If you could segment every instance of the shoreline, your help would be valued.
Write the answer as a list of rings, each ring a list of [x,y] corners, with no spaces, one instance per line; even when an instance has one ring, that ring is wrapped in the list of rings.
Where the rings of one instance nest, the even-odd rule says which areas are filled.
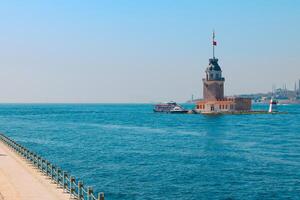
[[[0,200],[37,200],[41,199],[46,200],[70,200],[70,194],[66,193],[49,179],[35,168],[34,166],[18,155],[10,149],[2,142],[0,142]]]

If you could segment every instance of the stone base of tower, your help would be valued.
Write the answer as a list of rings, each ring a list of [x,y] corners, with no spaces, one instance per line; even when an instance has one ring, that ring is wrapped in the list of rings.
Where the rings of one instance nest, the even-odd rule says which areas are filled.
[[[224,97],[224,78],[223,78],[219,80],[209,80],[203,79],[203,96],[205,100],[212,100],[223,99]]]
[[[195,111],[198,113],[208,113],[206,114],[213,113],[219,113],[238,112],[246,112],[251,111],[251,109],[252,103],[250,98],[242,98],[235,97],[231,98],[226,98],[215,100],[202,100],[197,102]]]

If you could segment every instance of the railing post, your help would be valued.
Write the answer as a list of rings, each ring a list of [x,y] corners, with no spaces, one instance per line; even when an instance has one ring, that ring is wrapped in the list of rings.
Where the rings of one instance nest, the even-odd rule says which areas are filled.
[[[13,144],[15,153],[17,149],[16,148],[16,143],[14,141]]]
[[[41,170],[43,174],[44,172],[44,166],[45,160],[43,158],[41,161]]]
[[[82,189],[83,185],[82,181],[78,181],[78,199],[81,200],[83,196],[82,193]]]
[[[51,179],[54,180],[54,176],[55,166],[54,167],[51,163]]]
[[[21,153],[21,149],[20,145],[17,144],[17,149],[19,155]]]
[[[28,161],[30,161],[31,157],[31,153],[32,152],[28,151],[28,159],[27,157]]]
[[[67,172],[65,171],[63,171],[63,177],[62,182],[63,190],[65,190],[66,186],[66,182],[65,184],[66,180]]]
[[[26,160],[27,156],[27,151],[24,147],[24,156],[23,156]]]
[[[48,167],[49,163],[46,159],[46,164],[45,162],[46,166],[46,175],[47,177],[49,173],[48,172]]]
[[[52,177],[52,165],[49,161],[48,163],[48,175],[51,179]]]
[[[26,156],[26,152],[25,147],[22,147],[22,153],[24,159]]]
[[[14,144],[12,141],[11,144],[13,151],[15,151]]]
[[[31,152],[30,155],[30,162],[33,163],[34,159],[34,153]]]
[[[19,146],[16,142],[16,151],[19,155],[20,150],[19,152]]]
[[[34,163],[35,167],[38,167],[38,158],[37,154],[34,154]]]
[[[34,153],[31,152],[30,155],[30,160],[31,164],[33,164],[34,158]]]
[[[39,165],[39,159],[37,154],[35,154],[34,158],[35,156],[35,167],[37,167],[38,169]]]
[[[20,145],[20,153],[22,157],[23,155],[23,147],[24,146]]]
[[[40,157],[40,169],[42,172],[43,166],[43,158]]]
[[[17,147],[16,145],[17,149],[17,153],[20,154],[20,147],[17,143]]]
[[[73,186],[73,185],[75,182],[75,178],[76,177],[72,176],[70,178],[70,193],[71,195],[74,194],[75,190]]]
[[[61,179],[60,177],[61,169],[59,168],[57,168],[57,177],[56,178],[57,184],[59,187],[59,183]]]
[[[92,187],[88,187],[87,192],[87,200],[90,200],[91,195],[93,192],[93,191]]]
[[[30,158],[30,151],[27,149],[26,148],[27,152],[27,160],[31,159]]]
[[[98,200],[104,200],[104,193],[103,192],[99,192],[98,195]]]
[[[29,152],[29,154],[28,159],[30,163],[32,160],[32,152]]]
[[[20,152],[21,156],[25,155],[23,153],[23,148],[24,147],[20,146]]]
[[[41,157],[37,156],[37,166],[38,170],[40,166],[40,158]]]
[[[35,162],[34,161],[35,165],[34,163],[35,167],[39,168],[38,167],[39,163],[38,162],[38,155],[36,154],[34,154],[34,158]]]

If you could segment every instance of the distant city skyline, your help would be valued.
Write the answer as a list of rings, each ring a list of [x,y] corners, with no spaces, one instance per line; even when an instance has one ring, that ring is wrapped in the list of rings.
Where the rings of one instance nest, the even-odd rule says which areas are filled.
[[[215,51],[225,78],[225,95],[247,94],[272,91],[273,86],[281,87],[285,85],[293,91],[295,83],[300,79],[300,63],[299,59],[300,45],[300,11],[300,1],[287,0],[261,1],[235,1],[231,0],[203,1],[156,0],[148,1],[127,0],[121,1],[30,1],[4,1],[0,3],[1,28],[0,47],[0,102],[6,103],[147,103],[174,100],[182,103],[192,97],[202,98],[202,82],[209,59],[212,55],[212,31],[215,30],[217,45]]]

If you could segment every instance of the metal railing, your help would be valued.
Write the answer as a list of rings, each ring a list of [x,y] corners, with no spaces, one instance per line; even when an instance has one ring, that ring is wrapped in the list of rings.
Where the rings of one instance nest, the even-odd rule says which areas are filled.
[[[0,141],[1,141],[18,154],[25,159],[34,166],[42,173],[47,176],[58,186],[62,188],[64,192],[70,193],[70,196],[76,199],[81,200],[104,200],[104,192],[98,193],[97,198],[94,194],[93,187],[85,187],[82,181],[77,180],[76,178],[60,168],[58,166],[54,165],[34,152],[31,151],[4,135],[5,134],[0,133]]]

